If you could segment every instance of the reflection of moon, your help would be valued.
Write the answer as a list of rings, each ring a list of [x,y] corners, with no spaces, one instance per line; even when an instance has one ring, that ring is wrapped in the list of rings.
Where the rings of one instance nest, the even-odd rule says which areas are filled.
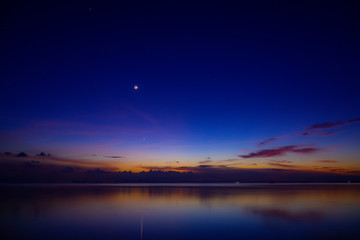
[[[134,89],[137,90],[138,90],[139,87],[136,85],[134,85]]]

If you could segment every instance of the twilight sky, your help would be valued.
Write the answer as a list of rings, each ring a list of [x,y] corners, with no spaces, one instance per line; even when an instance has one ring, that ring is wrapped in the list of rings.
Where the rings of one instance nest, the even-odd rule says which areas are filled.
[[[121,1],[46,1],[42,2],[8,1],[0,9],[0,75],[1,83],[0,148],[2,161],[25,161],[15,155],[24,151],[35,162],[76,166],[90,166],[111,171],[129,171],[168,170],[201,172],[205,170],[285,169],[290,170],[327,172],[358,175],[360,171],[360,77],[360,19],[357,7],[350,2],[343,1],[305,2],[288,3],[281,1],[249,1],[231,3],[206,1],[198,4],[172,1],[156,3],[150,1],[125,3]],[[37,156],[41,151],[52,156]]]

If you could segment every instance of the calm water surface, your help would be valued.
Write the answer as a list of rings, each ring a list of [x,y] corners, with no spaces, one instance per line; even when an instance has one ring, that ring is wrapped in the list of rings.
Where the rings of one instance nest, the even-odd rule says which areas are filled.
[[[206,184],[168,185],[150,184],[146,185],[136,184],[128,185],[115,184],[111,185],[28,185],[0,186],[1,193],[0,206],[0,239],[168,239],[360,239],[360,185],[356,184],[234,184]]]

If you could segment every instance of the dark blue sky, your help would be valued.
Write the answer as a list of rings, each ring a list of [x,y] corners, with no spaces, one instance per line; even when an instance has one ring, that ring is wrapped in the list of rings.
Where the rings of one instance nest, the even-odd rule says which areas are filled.
[[[336,161],[340,167],[358,168],[360,153],[357,147],[360,143],[359,121],[347,122],[359,118],[360,17],[355,3],[343,1],[305,2],[257,1],[232,3],[207,1],[200,3],[171,2],[156,3],[147,1],[126,3],[119,1],[73,1],[67,4],[62,1],[20,2],[9,1],[1,7],[1,43],[0,47],[1,109],[2,113],[0,119],[1,151],[51,152],[56,155],[70,157],[111,154],[121,155],[125,160],[114,164],[121,169],[132,169],[136,166],[151,165],[171,167],[171,161],[194,166],[200,161],[208,159],[216,166],[223,160],[242,159],[238,156],[262,150],[258,143],[270,138],[277,138],[266,148],[279,148],[290,145],[318,147],[321,155],[288,156],[296,166],[309,165],[300,161],[310,158],[314,161],[329,160]],[[324,137],[319,131],[306,137],[301,135],[312,124],[340,121],[339,130]],[[269,159],[259,158],[257,164],[266,168]],[[135,84],[139,86],[138,90],[132,89]],[[97,161],[106,161],[98,157]],[[271,160],[284,161],[280,158]]]

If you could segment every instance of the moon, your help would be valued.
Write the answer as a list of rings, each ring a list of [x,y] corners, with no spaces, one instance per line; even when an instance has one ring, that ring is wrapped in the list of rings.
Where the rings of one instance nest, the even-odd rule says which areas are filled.
[[[139,86],[138,88],[138,85],[134,85],[134,89],[137,90],[138,90]]]

